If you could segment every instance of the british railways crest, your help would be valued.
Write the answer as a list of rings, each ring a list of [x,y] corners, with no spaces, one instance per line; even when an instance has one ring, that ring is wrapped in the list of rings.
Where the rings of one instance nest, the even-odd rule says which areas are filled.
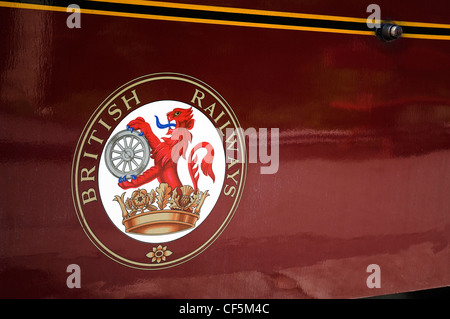
[[[245,141],[234,113],[225,100],[213,89],[203,82],[185,75],[170,73],[160,73],[140,77],[124,85],[111,94],[96,110],[83,130],[74,155],[72,170],[72,193],[77,216],[86,234],[98,249],[112,259],[124,265],[139,269],[160,269],[176,266],[189,260],[201,253],[215,241],[232,219],[240,200],[246,176],[246,162]]]

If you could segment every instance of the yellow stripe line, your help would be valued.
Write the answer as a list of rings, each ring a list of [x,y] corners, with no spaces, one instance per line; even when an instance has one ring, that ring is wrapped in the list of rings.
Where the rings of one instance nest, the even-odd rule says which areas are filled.
[[[269,24],[253,22],[245,22],[209,19],[202,19],[179,17],[175,17],[111,11],[86,9],[81,8],[81,13],[94,14],[109,16],[139,18],[169,21],[185,22],[222,25],[251,27],[276,29],[336,33],[343,34],[373,35],[373,31],[364,31],[314,27],[296,26]],[[154,6],[170,8],[187,9],[204,11],[247,14],[310,19],[365,23],[367,20],[363,18],[359,18],[335,16],[273,11],[224,7],[184,4],[154,1],[129,0],[125,2],[120,0],[90,0],[98,2],[141,5],[146,6]],[[0,6],[4,7],[41,10],[48,11],[66,12],[66,8],[62,7],[34,4],[8,2],[0,1]],[[398,21],[397,25],[433,28],[450,28],[450,24],[423,23]],[[442,35],[410,34],[405,33],[401,36],[406,38],[425,39],[450,40],[450,36]]]
[[[431,23],[413,22],[403,21],[399,21],[395,23],[404,26],[416,27],[433,28],[437,28],[450,29],[450,24],[443,24]]]
[[[33,4],[20,3],[6,2],[0,1],[0,7],[16,8],[25,9],[31,9],[49,11],[55,11],[66,12],[66,8],[62,7],[55,7],[46,5],[42,5],[38,4],[39,5]]]
[[[450,36],[444,35],[437,35],[419,34],[411,34],[405,33],[400,37],[405,38],[420,39],[424,39],[443,40],[450,40]]]

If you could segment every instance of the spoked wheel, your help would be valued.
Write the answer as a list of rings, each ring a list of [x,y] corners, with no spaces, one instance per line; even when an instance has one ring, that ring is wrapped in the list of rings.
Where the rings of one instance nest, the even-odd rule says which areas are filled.
[[[140,135],[135,131],[134,133],[128,130],[124,130],[116,134],[109,142],[106,147],[105,156],[106,165],[109,171],[115,176],[121,178],[125,176],[125,178],[131,178],[132,174],[136,176],[142,173],[145,169],[150,159],[150,147],[145,137]]]

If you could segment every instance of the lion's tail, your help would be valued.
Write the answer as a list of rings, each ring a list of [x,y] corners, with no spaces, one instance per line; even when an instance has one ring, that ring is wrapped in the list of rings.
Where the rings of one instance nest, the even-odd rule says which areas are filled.
[[[204,157],[202,161],[200,166],[202,171],[205,176],[210,176],[214,183],[215,179],[215,176],[213,171],[212,166],[214,155],[214,150],[212,145],[207,142],[199,143],[191,150],[188,161],[188,167],[189,171],[194,187],[194,191],[197,192],[197,186],[199,178],[198,170],[197,161],[198,160],[197,155],[193,158],[194,153],[199,149],[204,148],[207,150],[207,154]]]

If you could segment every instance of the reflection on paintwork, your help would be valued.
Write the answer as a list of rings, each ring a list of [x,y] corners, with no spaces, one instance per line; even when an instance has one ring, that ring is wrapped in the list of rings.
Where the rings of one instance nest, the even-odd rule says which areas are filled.
[[[450,41],[403,39],[384,44],[375,37],[351,35],[259,29],[89,15],[82,15],[82,29],[66,28],[67,13],[19,9],[0,8],[0,40],[2,44],[0,64],[0,155],[2,204],[0,211],[0,277],[2,297],[125,298],[349,298],[428,288],[450,284],[448,264],[450,222],[448,213],[450,186],[450,88],[447,81],[450,70]],[[150,272],[129,269],[111,261],[99,253],[80,228],[74,209],[70,190],[72,157],[83,127],[97,106],[118,86],[140,76],[163,71],[180,72],[203,80],[224,93],[244,128],[279,128],[280,166],[276,175],[261,175],[259,164],[249,165],[245,190],[237,212],[227,229],[215,243],[193,261],[172,269]],[[418,0],[405,7],[382,0],[382,12],[389,12],[403,20],[445,23],[442,13],[422,11]],[[305,4],[304,12],[356,16],[366,8],[354,4],[330,5],[329,0]],[[81,289],[67,289],[65,267],[77,263],[82,269]],[[381,289],[367,289],[367,269],[369,264],[378,264],[383,272]],[[248,3],[247,7],[301,12],[300,4],[269,5]]]

